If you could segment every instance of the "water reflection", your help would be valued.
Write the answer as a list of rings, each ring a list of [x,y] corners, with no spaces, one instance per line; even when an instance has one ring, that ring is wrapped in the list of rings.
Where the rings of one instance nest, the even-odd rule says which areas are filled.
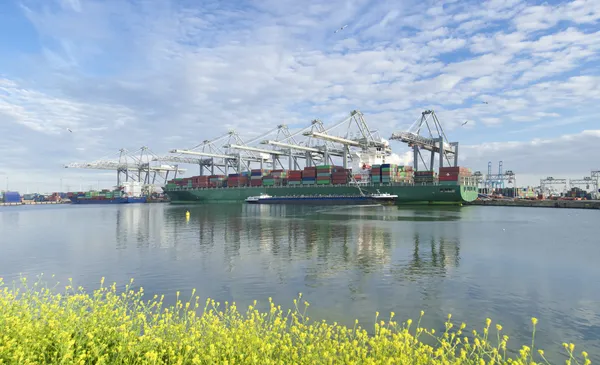
[[[351,325],[355,317],[364,323],[373,323],[373,313],[395,311],[400,318],[417,317],[421,309],[428,312],[424,325],[438,328],[450,311],[458,320],[474,324],[490,316],[514,332],[508,334],[517,341],[527,341],[529,336],[529,318],[534,315],[541,318],[539,343],[547,348],[563,342],[576,340],[591,350],[600,348],[593,344],[600,339],[600,293],[591,289],[590,283],[600,281],[600,268],[595,262],[600,253],[596,238],[600,235],[599,226],[580,222],[593,222],[595,212],[582,212],[575,218],[560,210],[537,210],[532,218],[529,210],[470,207],[324,207],[247,205],[235,204],[188,206],[148,204],[133,206],[20,208],[0,210],[0,275],[9,281],[23,274],[55,273],[61,282],[72,276],[78,285],[97,287],[100,276],[124,284],[133,276],[149,295],[163,293],[172,301],[175,291],[189,292],[195,287],[201,296],[238,302],[242,306],[269,297],[285,306],[301,291],[311,303],[312,316]],[[565,227],[578,227],[576,240]]]

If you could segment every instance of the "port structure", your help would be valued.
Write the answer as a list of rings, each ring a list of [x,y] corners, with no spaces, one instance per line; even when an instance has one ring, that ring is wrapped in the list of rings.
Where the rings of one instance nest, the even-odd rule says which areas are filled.
[[[379,133],[370,129],[360,111],[354,109],[346,118],[328,127],[320,119],[314,119],[306,126],[296,131],[291,132],[286,124],[280,124],[275,128],[259,136],[245,141],[234,131],[210,141],[206,141],[190,149],[175,149],[168,151],[174,155],[160,157],[166,161],[199,164],[201,175],[205,167],[214,175],[216,169],[225,174],[231,169],[239,173],[258,164],[260,168],[266,167],[286,169],[282,160],[287,160],[287,169],[299,169],[303,166],[315,166],[319,164],[334,163],[334,158],[342,160],[342,164],[346,169],[353,158],[360,158],[360,153],[371,153],[383,159],[391,154],[389,143],[380,137]],[[190,156],[196,156],[196,159],[189,160]]]
[[[290,166],[297,164],[297,159],[306,157],[303,154],[267,149],[251,146],[251,144],[274,134],[276,139],[285,138],[292,136],[286,125],[281,124],[274,128],[259,136],[245,142],[239,134],[235,131],[230,131],[224,135],[211,140],[206,140],[199,144],[189,149],[174,149],[168,152],[179,154],[176,156],[163,156],[162,158],[169,161],[179,161],[198,164],[200,167],[200,175],[203,175],[205,168],[213,176],[217,171],[227,175],[230,171],[240,172],[251,169],[252,163],[258,163],[261,169],[265,167],[277,168],[279,166],[283,168],[281,157],[289,158]],[[181,156],[183,155],[192,155],[207,158],[199,158],[191,161]]]
[[[540,187],[541,193],[545,196],[553,195],[552,194],[555,190],[552,186],[559,185],[563,185],[563,191],[567,190],[568,183],[568,179],[556,179],[550,176],[540,180]]]
[[[106,158],[84,163],[72,163],[64,165],[65,168],[73,168],[103,170],[112,170],[117,172],[117,186],[121,186],[125,182],[138,182],[147,186],[157,184],[161,185],[165,184],[168,179],[170,174],[184,173],[186,170],[174,165],[157,164],[158,161],[164,162],[147,147],[143,146],[137,150],[132,152],[124,148],[120,149],[117,158],[109,156]]]
[[[449,142],[446,136],[442,126],[436,114],[433,110],[426,110],[421,113],[421,117],[416,120],[406,131],[396,132],[391,135],[390,140],[397,140],[405,143],[413,149],[413,163],[415,171],[419,171],[419,162],[422,162],[426,170],[433,171],[436,158],[436,152],[439,156],[439,167],[443,167],[445,159],[448,166],[458,166],[458,142]],[[428,164],[421,151],[429,151],[430,153]]]
[[[319,164],[335,164],[334,158],[342,158],[342,167],[347,168],[354,158],[361,158],[361,154],[370,154],[383,160],[392,153],[388,142],[381,138],[378,132],[370,129],[364,118],[364,114],[358,110],[353,110],[348,116],[328,127],[319,119],[312,120],[309,125],[293,133],[289,132],[278,139],[263,139],[260,143],[264,145],[268,145],[280,152],[286,152],[289,156],[289,168],[300,168],[299,158],[304,160],[303,166],[315,166]],[[299,154],[292,158],[293,151],[298,151]]]
[[[596,193],[600,195],[600,190],[597,189],[600,189],[600,170],[594,170],[592,171],[591,172],[591,177],[596,183]]]
[[[161,160],[185,163],[190,163],[199,165],[200,175],[204,175],[205,169],[212,175],[219,171],[224,174],[228,173],[230,168],[239,172],[243,168],[250,169],[250,162],[258,162],[262,165],[267,161],[269,157],[253,151],[237,152],[223,146],[224,145],[246,145],[236,131],[232,130],[212,140],[206,140],[190,148],[184,149],[173,149],[168,152],[177,155],[160,156]],[[194,158],[188,156],[197,156]]]
[[[594,179],[594,178],[590,176],[587,176],[580,179],[569,179],[569,186],[570,188],[583,186],[588,193],[594,192],[595,193],[599,192],[598,191],[598,181]],[[591,188],[592,190],[589,189]]]

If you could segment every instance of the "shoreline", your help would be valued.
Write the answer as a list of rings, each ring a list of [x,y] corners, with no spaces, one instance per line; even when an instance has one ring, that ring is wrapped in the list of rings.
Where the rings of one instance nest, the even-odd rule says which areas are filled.
[[[579,209],[600,209],[600,200],[526,200],[477,200],[464,203],[464,205],[491,206],[527,207],[544,208],[556,208]]]

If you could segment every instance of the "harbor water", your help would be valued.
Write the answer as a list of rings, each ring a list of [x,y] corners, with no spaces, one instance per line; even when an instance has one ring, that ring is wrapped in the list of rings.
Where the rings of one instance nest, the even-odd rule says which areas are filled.
[[[194,287],[201,298],[238,302],[238,307],[248,306],[255,299],[264,305],[270,296],[278,304],[287,307],[300,292],[311,303],[309,314],[314,319],[324,319],[352,326],[356,318],[366,328],[372,326],[377,310],[385,317],[393,310],[398,321],[418,318],[420,311],[425,310],[423,325],[440,331],[449,312],[454,322],[466,322],[470,328],[482,329],[487,317],[502,325],[513,346],[531,343],[531,316],[539,319],[535,348],[543,348],[552,360],[561,362],[562,342],[576,342],[578,352],[584,349],[589,352],[593,363],[600,361],[600,228],[597,211],[562,209],[469,206],[427,207],[365,206],[324,207],[232,204],[185,206],[162,204],[76,206],[64,205],[0,207],[0,275],[7,284],[23,275],[31,281],[43,272],[46,282],[66,284],[68,278],[90,290],[98,288],[101,277],[124,285],[134,278],[136,287],[143,286],[147,295],[163,294],[173,303],[177,290],[189,295]]]

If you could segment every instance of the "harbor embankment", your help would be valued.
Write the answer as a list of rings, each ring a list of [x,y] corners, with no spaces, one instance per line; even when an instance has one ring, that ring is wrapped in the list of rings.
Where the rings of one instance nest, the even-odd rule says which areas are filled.
[[[586,209],[600,209],[600,200],[529,200],[522,199],[518,200],[477,200],[463,204],[466,205],[493,206],[506,206],[529,207],[556,208]]]

